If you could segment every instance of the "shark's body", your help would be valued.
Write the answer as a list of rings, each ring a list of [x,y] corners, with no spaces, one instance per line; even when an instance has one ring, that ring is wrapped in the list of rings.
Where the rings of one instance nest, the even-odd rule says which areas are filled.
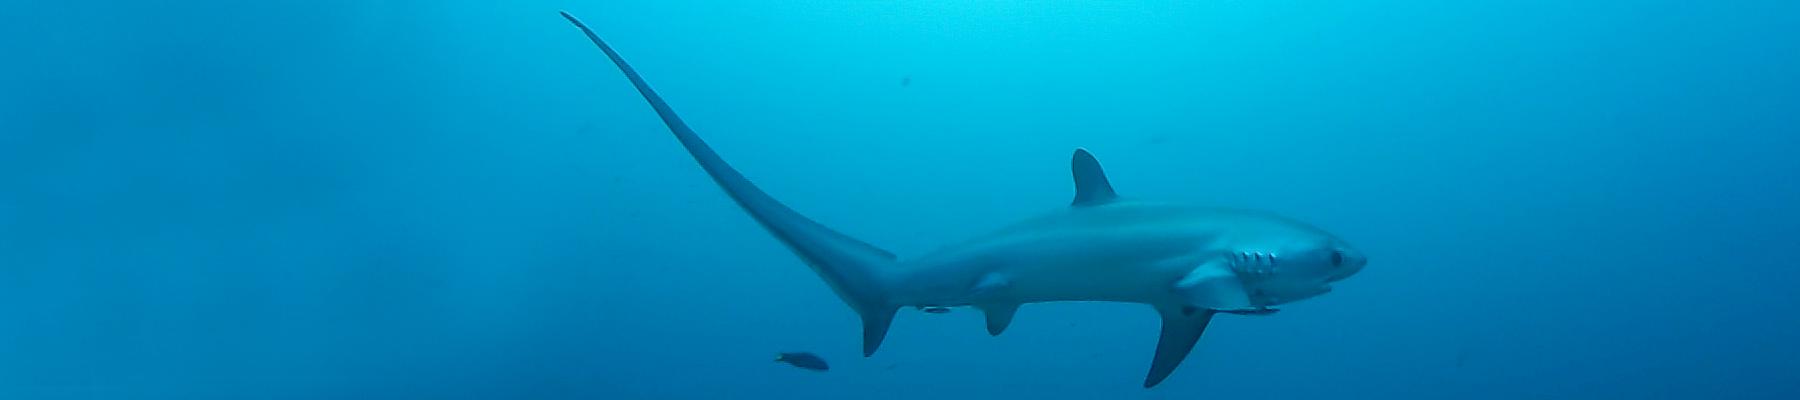
[[[716,154],[617,53],[579,20],[564,13],[617,65],[703,169],[744,210],[808,264],[863,320],[865,357],[878,349],[898,308],[907,307],[973,306],[986,312],[989,333],[997,335],[1004,331],[1021,304],[1062,301],[1099,301],[1140,303],[1152,306],[1162,316],[1162,333],[1144,387],[1151,387],[1164,380],[1189,353],[1215,313],[1262,315],[1274,312],[1270,307],[1329,292],[1329,284],[1358,272],[1367,260],[1332,235],[1303,223],[1264,212],[1184,206],[1123,199],[1116,195],[1095,157],[1078,148],[1071,163],[1077,192],[1070,206],[908,261],[824,226],[792,210],[755,186]]]

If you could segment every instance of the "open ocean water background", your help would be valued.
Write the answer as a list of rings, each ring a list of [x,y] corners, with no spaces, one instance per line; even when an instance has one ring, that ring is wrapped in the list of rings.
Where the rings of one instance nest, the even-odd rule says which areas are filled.
[[[21,0],[0,6],[0,395],[3,399],[630,398],[689,399],[1796,399],[1800,386],[1800,3],[1789,1],[795,1],[469,1],[57,2]],[[1331,229],[1369,255],[1372,265],[1328,294],[1269,317],[1221,316],[1171,380],[1152,390],[1139,389],[1157,334],[1155,314],[1141,305],[1082,303],[1027,305],[1005,336],[988,337],[977,312],[902,313],[881,352],[861,359],[857,319],[809,270],[732,205],[681,150],[628,83],[557,10],[581,16],[620,51],[724,156],[774,195],[813,218],[907,257],[1067,204],[1069,151],[1086,146],[1099,156],[1123,195],[1272,210]],[[816,351],[834,365],[824,375],[769,362],[777,351]]]

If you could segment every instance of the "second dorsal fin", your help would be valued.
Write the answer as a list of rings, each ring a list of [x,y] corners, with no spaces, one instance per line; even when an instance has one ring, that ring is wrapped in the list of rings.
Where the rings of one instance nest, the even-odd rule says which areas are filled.
[[[1071,164],[1076,193],[1071,205],[1077,207],[1103,204],[1113,201],[1118,197],[1110,183],[1097,159],[1084,148],[1077,148],[1074,153]]]

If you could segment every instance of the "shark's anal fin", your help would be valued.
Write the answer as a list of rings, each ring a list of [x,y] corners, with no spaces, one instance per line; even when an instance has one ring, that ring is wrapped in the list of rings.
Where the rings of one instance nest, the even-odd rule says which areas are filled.
[[[1243,310],[1256,308],[1241,278],[1227,266],[1228,262],[1222,259],[1205,263],[1195,268],[1176,283],[1174,289],[1188,305],[1215,310]]]
[[[977,306],[985,313],[987,331],[993,336],[997,336],[1004,332],[1013,320],[1019,306],[1017,303],[1007,303],[1005,304],[988,304]]]
[[[1087,149],[1079,148],[1075,150],[1071,163],[1071,168],[1076,190],[1076,194],[1071,204],[1076,207],[1097,205],[1111,202],[1118,198],[1099,162]]]
[[[1161,318],[1161,332],[1149,372],[1144,383],[1145,388],[1154,387],[1171,375],[1192,350],[1215,314],[1214,310],[1188,308],[1184,309],[1175,309],[1157,308]]]

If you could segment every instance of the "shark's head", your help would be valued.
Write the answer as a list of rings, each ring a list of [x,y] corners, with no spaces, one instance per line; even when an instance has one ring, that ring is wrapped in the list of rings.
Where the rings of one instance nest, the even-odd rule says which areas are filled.
[[[1367,263],[1366,256],[1345,242],[1329,235],[1321,234],[1290,241],[1267,251],[1247,251],[1234,255],[1235,268],[1242,276],[1255,304],[1265,306],[1284,304],[1317,296],[1329,292],[1332,284],[1347,278],[1361,271]]]

